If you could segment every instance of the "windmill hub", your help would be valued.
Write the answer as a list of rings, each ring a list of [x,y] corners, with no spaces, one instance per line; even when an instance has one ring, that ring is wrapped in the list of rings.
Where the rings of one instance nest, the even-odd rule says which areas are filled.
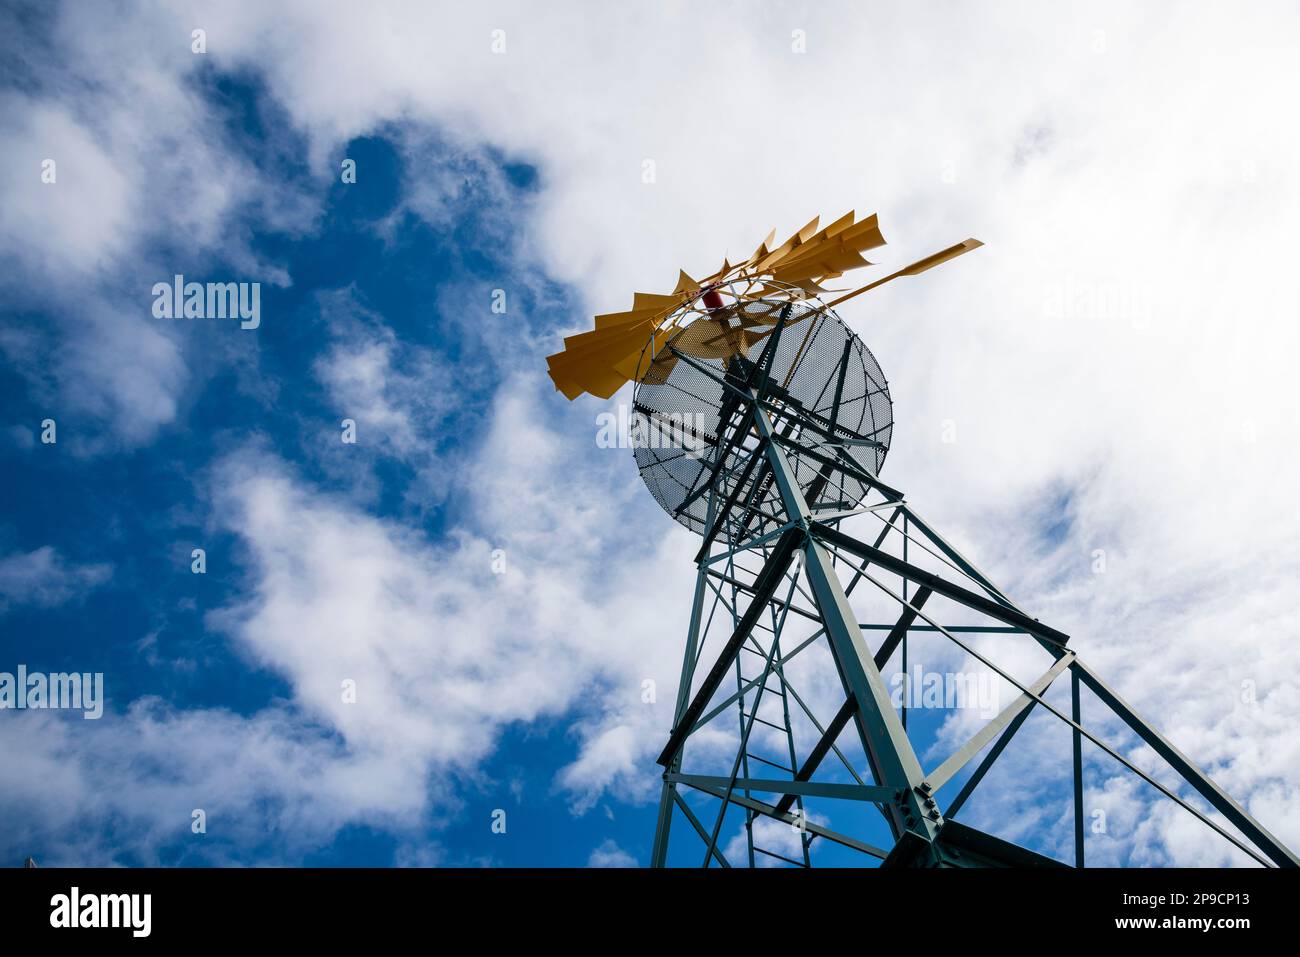
[[[869,479],[882,469],[893,431],[892,407],[887,382],[875,357],[835,313],[814,300],[746,299],[736,282],[710,290],[700,300],[710,311],[687,318],[673,317],[680,330],[656,349],[634,395],[635,425],[632,441],[640,474],[654,498],[674,519],[702,535],[709,526],[707,490],[718,475],[727,494],[742,486],[740,463],[749,457],[758,438],[751,429],[736,430],[744,410],[744,391],[761,385],[793,464],[799,484],[813,508],[852,508],[867,495]],[[770,477],[745,490],[748,521],[721,534],[763,535],[782,511],[779,492]],[[863,474],[841,477],[828,462],[845,464]],[[691,431],[681,426],[683,420],[697,425]]]

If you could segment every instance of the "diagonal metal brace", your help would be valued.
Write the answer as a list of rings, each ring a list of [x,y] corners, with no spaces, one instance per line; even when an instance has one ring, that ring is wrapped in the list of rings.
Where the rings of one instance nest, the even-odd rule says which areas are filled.
[[[795,776],[796,782],[809,781],[857,710],[857,698],[851,696],[843,704]],[[904,635],[912,624],[931,593],[930,589],[922,587],[904,609],[899,619],[875,655],[874,663],[878,671],[882,670]],[[787,793],[776,805],[778,812],[787,812],[793,804],[795,797],[794,793]]]
[[[660,765],[668,767],[708,704],[761,615],[767,608],[805,536],[803,529],[796,527],[787,530],[778,541],[771,555],[760,572],[754,584],[754,595],[740,621],[688,707],[669,736],[668,742],[657,760]]]
[[[965,745],[926,777],[933,791],[938,790],[972,759],[1004,728],[1035,703],[1036,698],[1022,692],[1012,703],[976,733]],[[1041,697],[1059,674],[1074,661],[1074,652],[1069,652],[1056,661],[1028,690],[1035,696]]]
[[[1073,673],[1104,703],[1232,824],[1280,867],[1300,867],[1300,860],[1211,780],[1185,755],[1138,716],[1131,706],[1080,661],[1076,659],[1071,665]]]
[[[1063,647],[1069,640],[1069,636],[1034,619],[1023,613],[949,581],[886,552],[866,544],[834,528],[814,522],[809,529],[814,536],[828,544],[927,587],[937,593],[1003,622],[1023,629],[1031,634],[1059,647]]]

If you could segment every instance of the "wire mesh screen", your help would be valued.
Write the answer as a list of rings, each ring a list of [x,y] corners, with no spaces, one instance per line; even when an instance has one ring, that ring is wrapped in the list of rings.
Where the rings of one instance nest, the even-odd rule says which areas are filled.
[[[758,434],[743,422],[743,403],[737,403],[724,383],[748,362],[759,363],[784,307],[792,308],[780,333],[767,380],[771,384],[769,416],[810,506],[815,510],[849,509],[865,498],[870,484],[828,464],[828,460],[874,475],[880,472],[892,437],[892,405],[884,375],[871,352],[832,311],[818,311],[816,303],[740,299],[679,330],[656,354],[635,393],[631,437],[639,472],[653,496],[673,518],[702,535],[728,502],[732,503],[720,526],[719,539],[737,542],[764,533],[787,519],[771,473],[760,460],[746,470]]]

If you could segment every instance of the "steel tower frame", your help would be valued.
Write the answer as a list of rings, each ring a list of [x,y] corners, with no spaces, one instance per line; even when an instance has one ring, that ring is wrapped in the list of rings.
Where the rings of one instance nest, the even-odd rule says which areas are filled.
[[[720,839],[730,809],[742,810],[749,866],[761,856],[791,865],[810,866],[813,842],[829,840],[889,866],[1061,866],[1059,862],[954,820],[1036,707],[1053,715],[1072,730],[1074,866],[1084,867],[1084,741],[1120,764],[1262,865],[1300,866],[1300,860],[1131,707],[1069,648],[1069,636],[1032,618],[946,540],[896,491],[844,452],[870,440],[801,405],[768,375],[780,330],[757,363],[736,356],[724,377],[680,352],[676,357],[721,384],[726,401],[707,478],[691,496],[707,496],[708,529],[696,560],[698,571],[671,733],[657,762],[665,767],[651,865],[667,866],[673,821],[680,818],[700,838],[703,865],[732,866]],[[942,762],[926,770],[907,734],[907,701],[896,709],[882,673],[896,653],[907,670],[908,635],[943,635],[1017,689],[1016,698]],[[844,703],[828,723],[818,719],[785,673],[796,657],[825,638],[842,686]],[[1082,687],[1155,753],[1180,782],[1170,786],[1140,767],[1081,723]],[[882,848],[809,819],[807,800],[856,802],[881,812],[893,844]],[[977,637],[995,634],[1023,636],[1047,652],[1052,662],[1035,680],[1019,681],[971,645]],[[685,771],[686,743],[713,734],[697,750],[706,757],[717,754],[719,721],[734,708],[738,716],[738,748],[724,775]],[[861,624],[848,599],[864,581],[891,600],[898,617]],[[764,817],[795,827],[801,848],[793,856],[756,844],[754,824]],[[871,777],[865,781],[836,742],[851,723]],[[870,515],[884,526],[870,542],[840,528],[847,519]],[[1049,687],[1068,671],[1071,697],[1069,713],[1045,700]],[[871,488],[868,498],[854,504],[836,495],[847,479]],[[719,611],[730,619],[722,647],[704,647]],[[781,643],[792,616],[817,626],[811,635]],[[944,625],[936,605],[977,616],[978,624]],[[692,791],[719,804],[711,822],[685,799]],[[1217,821],[1178,792],[1185,783],[1220,817]],[[809,748],[792,724],[791,700],[800,723],[819,735]],[[831,754],[839,760],[832,772],[852,782],[816,780]],[[816,481],[802,488],[795,464],[817,468]],[[756,753],[755,726],[761,726],[774,752]],[[960,781],[962,786],[941,811],[936,795]],[[760,717],[763,701],[779,701],[779,713]],[[758,662],[760,673],[746,678],[741,660]],[[864,632],[885,635],[873,651]],[[734,673],[735,690],[723,692],[728,672]]]

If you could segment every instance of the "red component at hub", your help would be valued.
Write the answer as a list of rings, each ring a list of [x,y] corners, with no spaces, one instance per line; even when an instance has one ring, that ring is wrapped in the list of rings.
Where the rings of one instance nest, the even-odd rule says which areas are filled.
[[[704,306],[710,311],[718,309],[722,307],[724,303],[719,293],[715,289],[711,288],[703,292],[701,299]]]

